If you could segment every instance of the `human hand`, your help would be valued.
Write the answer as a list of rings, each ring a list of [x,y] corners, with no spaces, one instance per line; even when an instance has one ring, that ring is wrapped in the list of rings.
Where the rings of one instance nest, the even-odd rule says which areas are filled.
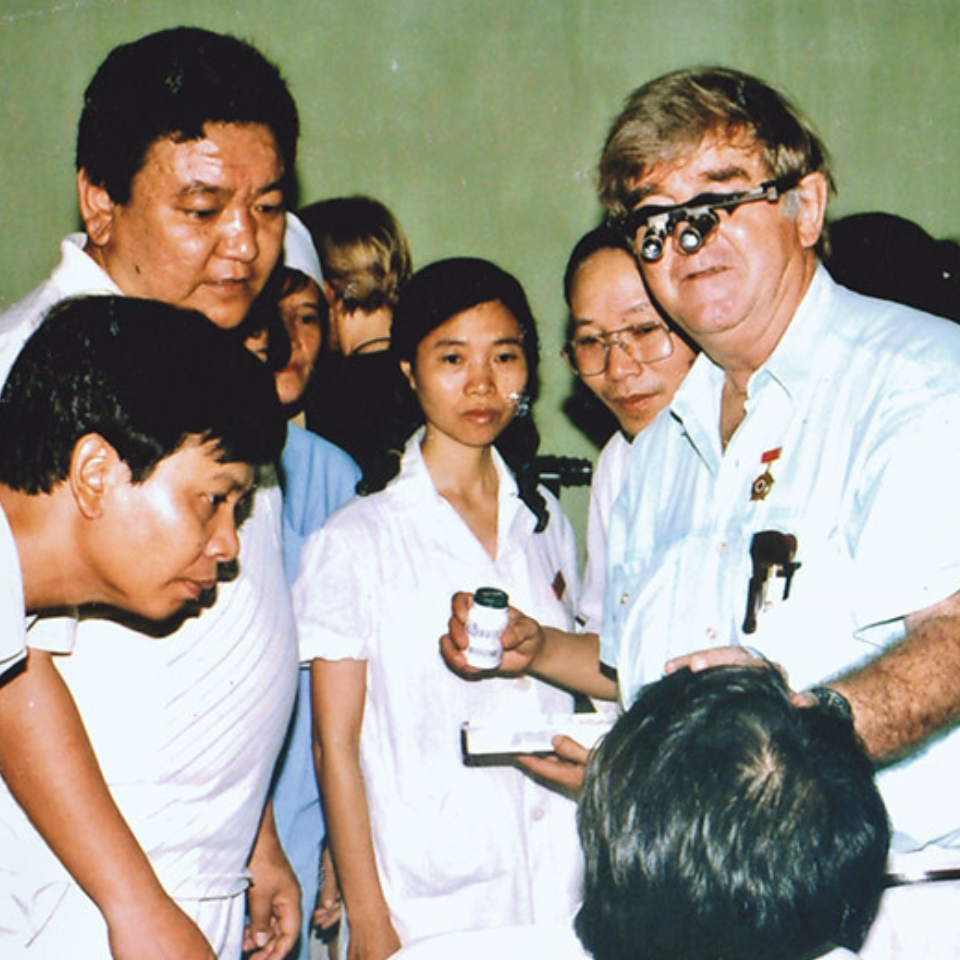
[[[322,868],[323,882],[318,893],[317,900],[312,917],[314,927],[324,932],[331,930],[341,920],[341,897],[337,875],[329,847],[325,845],[322,854]]]
[[[440,638],[441,655],[449,668],[466,679],[476,679],[492,675],[514,675],[526,673],[544,645],[544,635],[539,623],[513,607],[508,608],[509,623],[501,636],[503,656],[500,666],[495,670],[481,670],[468,665],[464,652],[470,642],[465,628],[472,602],[472,594],[458,591],[451,600],[452,612],[448,625],[448,633]]]
[[[399,951],[402,945],[387,912],[370,919],[350,921],[350,938],[348,952],[348,960],[384,960]]]
[[[668,675],[685,668],[695,672],[719,666],[745,666],[761,668],[775,668],[786,680],[786,674],[782,667],[747,647],[731,645],[711,648],[673,658],[665,664],[664,673]]]
[[[516,759],[517,764],[536,778],[550,783],[576,799],[582,789],[586,764],[589,758],[590,751],[572,738],[562,735],[556,735],[552,741],[555,754],[548,756],[520,755]]]
[[[778,672],[789,689],[788,674],[782,666],[764,657],[752,648],[739,646],[726,646],[703,650],[671,659],[665,664],[664,673],[668,675],[685,668],[693,672],[720,666],[737,666],[773,669]],[[810,706],[810,699],[806,693],[791,692],[791,699],[796,707]]]
[[[216,960],[215,954],[204,935],[196,925],[168,895],[162,893],[149,903],[140,902],[132,909],[121,908],[106,915],[111,956],[116,960]]]
[[[250,861],[252,881],[247,894],[249,922],[244,932],[243,951],[250,954],[248,960],[283,960],[300,935],[301,899],[299,884],[278,844],[258,842]]]

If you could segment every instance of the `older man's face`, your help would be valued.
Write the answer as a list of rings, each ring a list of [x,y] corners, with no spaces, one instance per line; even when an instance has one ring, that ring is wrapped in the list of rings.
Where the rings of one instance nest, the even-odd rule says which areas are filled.
[[[203,139],[190,141],[158,140],[149,149],[144,164],[132,180],[130,199],[126,204],[114,204],[99,187],[100,208],[91,215],[86,204],[84,211],[90,242],[87,249],[126,295],[155,299],[204,312],[217,325],[228,329],[240,323],[269,276],[281,252],[285,228],[282,159],[273,134],[266,126],[256,124],[208,123]]]
[[[752,344],[785,315],[788,322],[797,304],[793,302],[812,244],[796,218],[784,212],[785,199],[774,202],[756,202],[719,214],[720,221],[697,252],[689,255],[680,252],[675,235],[665,241],[663,257],[654,263],[640,263],[650,292],[669,316],[694,339],[708,348],[720,338],[731,344]],[[672,205],[686,202],[699,194],[741,191],[754,188],[772,177],[754,144],[708,137],[690,154],[654,168],[636,184],[644,204]]]

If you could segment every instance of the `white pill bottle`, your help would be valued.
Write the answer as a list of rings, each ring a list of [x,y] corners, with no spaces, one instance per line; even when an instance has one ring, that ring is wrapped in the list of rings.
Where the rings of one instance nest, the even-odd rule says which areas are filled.
[[[500,637],[508,624],[508,595],[500,589],[489,587],[481,587],[474,592],[472,604],[466,625],[469,643],[465,653],[467,663],[473,668],[488,670],[500,666],[503,650]]]

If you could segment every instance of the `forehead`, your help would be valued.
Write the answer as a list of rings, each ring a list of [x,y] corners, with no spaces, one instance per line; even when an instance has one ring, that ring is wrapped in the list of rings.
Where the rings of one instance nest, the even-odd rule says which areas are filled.
[[[189,435],[177,449],[162,460],[146,482],[185,484],[216,482],[240,489],[247,489],[252,486],[254,478],[254,467],[250,464],[233,461],[224,461],[221,448],[216,441],[207,440],[197,435]]]
[[[239,190],[261,192],[278,186],[284,172],[282,158],[273,132],[263,124],[211,123],[204,126],[204,136],[198,139],[182,140],[173,135],[159,138],[151,143],[145,154],[143,164],[134,177],[131,187],[131,195],[148,193],[160,189],[222,189],[233,192]]]
[[[634,258],[624,251],[613,249],[602,249],[590,255],[578,267],[571,290],[571,319],[573,328],[579,330],[587,326],[594,326],[604,329],[618,328],[628,324],[647,320],[654,316],[655,310]]]
[[[288,309],[304,303],[319,303],[323,295],[318,284],[311,278],[305,278],[305,282],[289,290],[284,287],[279,300],[280,309]]]
[[[625,250],[611,247],[604,247],[594,251],[579,262],[573,277],[572,296],[592,287],[594,283],[603,282],[612,277],[628,276],[633,275],[640,279],[639,269],[633,256]]]
[[[436,328],[421,341],[422,345],[434,345],[444,342],[456,341],[461,342],[514,340],[519,341],[522,337],[522,332],[519,322],[511,311],[498,300],[475,305],[455,315]]]
[[[627,295],[645,300],[648,299],[639,269],[634,257],[625,251],[612,248],[603,248],[590,254],[577,267],[570,290],[571,305],[576,308],[578,302]]]
[[[674,155],[652,165],[631,183],[635,204],[679,184],[690,184],[707,188],[726,183],[735,184],[751,184],[768,178],[770,174],[762,148],[751,133],[722,131],[708,133],[698,142],[678,149]]]

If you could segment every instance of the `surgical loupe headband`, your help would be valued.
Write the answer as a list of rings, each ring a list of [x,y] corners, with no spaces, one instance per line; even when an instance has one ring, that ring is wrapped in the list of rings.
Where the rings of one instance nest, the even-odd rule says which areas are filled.
[[[618,227],[632,243],[641,227],[646,229],[636,251],[645,262],[652,263],[662,258],[665,240],[672,235],[680,224],[684,224],[677,236],[677,242],[682,254],[691,255],[702,247],[708,235],[720,222],[716,211],[734,209],[744,204],[764,200],[775,203],[785,193],[797,185],[804,174],[794,173],[761,184],[753,190],[730,193],[702,193],[685,203],[667,207],[654,205],[641,206],[618,220]]]

